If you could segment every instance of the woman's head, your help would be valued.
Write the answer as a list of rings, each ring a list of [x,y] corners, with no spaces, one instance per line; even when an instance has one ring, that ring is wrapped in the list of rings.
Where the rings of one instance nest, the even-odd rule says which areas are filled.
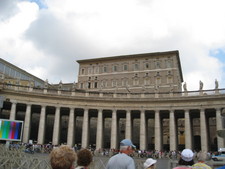
[[[76,160],[76,154],[73,149],[72,149],[68,146],[64,145],[53,149],[51,153],[50,154],[50,162],[53,169],[71,169],[73,167],[74,163]]]
[[[92,161],[92,157],[93,159],[91,152],[90,151],[86,149],[83,149],[79,151],[77,155],[78,156],[77,165],[80,166],[89,166]]]

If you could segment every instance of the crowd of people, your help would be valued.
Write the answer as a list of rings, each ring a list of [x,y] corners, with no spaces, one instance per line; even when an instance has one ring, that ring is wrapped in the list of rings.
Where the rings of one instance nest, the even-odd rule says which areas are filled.
[[[169,158],[174,160],[178,159],[178,166],[172,169],[212,169],[205,162],[211,159],[213,153],[209,152],[204,152],[200,151],[200,152],[193,151],[189,149],[184,149],[182,152],[178,151],[156,151],[158,150],[151,151],[147,151],[137,150],[135,146],[130,139],[125,139],[120,142],[120,150],[113,149],[109,150],[105,149],[95,150],[90,148],[88,149],[79,149],[76,147],[72,148],[66,145],[57,146],[53,146],[52,144],[41,145],[37,144],[10,144],[9,149],[20,149],[21,147],[25,147],[25,152],[43,152],[50,153],[50,162],[53,169],[87,169],[93,160],[93,156],[98,155],[109,156],[110,158],[106,166],[106,169],[135,169],[135,163],[133,157],[134,156],[141,158],[145,157],[146,161],[142,164],[144,169],[156,169],[157,159],[164,158]],[[219,168],[221,169],[225,169],[225,168]]]

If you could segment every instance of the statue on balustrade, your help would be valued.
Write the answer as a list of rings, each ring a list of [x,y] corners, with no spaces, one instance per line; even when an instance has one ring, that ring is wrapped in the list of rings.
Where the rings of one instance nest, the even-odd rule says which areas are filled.
[[[48,80],[47,78],[44,84],[44,88],[47,89],[48,87]]]
[[[72,86],[72,91],[75,91],[76,89],[76,83],[75,80]]]
[[[58,90],[61,90],[62,88],[62,80],[60,80],[58,88]]]
[[[203,90],[203,83],[201,80],[199,82],[200,88],[198,89]]]
[[[183,85],[183,89],[186,93],[187,89],[187,86],[186,81]]]
[[[217,79],[215,79],[215,89],[218,89],[219,87],[219,85]]]

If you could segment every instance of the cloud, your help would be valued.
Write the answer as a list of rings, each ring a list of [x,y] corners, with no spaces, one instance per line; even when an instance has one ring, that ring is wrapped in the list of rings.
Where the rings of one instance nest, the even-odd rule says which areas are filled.
[[[225,16],[225,11],[222,9],[225,4],[223,0],[214,1],[208,0],[200,0],[197,2],[193,0],[186,1],[173,0],[169,1],[161,0],[153,0],[149,1],[143,0],[113,0],[109,1],[99,0],[94,1],[90,0],[68,0],[64,1],[58,0],[46,1],[47,9],[39,9],[37,4],[29,2],[19,2],[13,1],[14,9],[17,9],[17,13],[9,12],[15,15],[7,15],[7,11],[1,13],[5,16],[10,16],[7,22],[0,22],[0,44],[2,48],[0,52],[1,57],[9,59],[12,63],[28,70],[35,75],[43,79],[49,79],[49,82],[57,83],[61,80],[64,82],[72,82],[77,79],[78,67],[76,60],[83,59],[121,55],[179,50],[184,80],[187,82],[189,90],[198,90],[199,86],[199,80],[204,81],[204,89],[214,88],[214,80],[217,79],[221,83],[220,87],[225,87],[224,74],[224,64],[222,59],[213,54],[209,51],[221,50],[225,48],[225,23],[221,22]]]
[[[1,0],[0,3],[0,21],[4,21],[13,16],[18,12],[17,1],[18,0],[9,0],[11,1],[5,0]]]

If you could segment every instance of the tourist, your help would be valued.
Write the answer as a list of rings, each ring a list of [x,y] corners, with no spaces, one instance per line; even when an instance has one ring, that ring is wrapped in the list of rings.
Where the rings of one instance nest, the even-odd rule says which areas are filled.
[[[120,153],[110,158],[107,164],[106,169],[135,169],[135,165],[134,160],[128,155],[131,155],[136,147],[129,139],[125,139],[120,142]]]
[[[151,159],[153,158],[148,158],[144,163],[144,169],[155,169],[155,165],[157,161],[158,160]]]
[[[91,151],[90,151],[86,149],[84,149],[80,150],[77,154],[78,160],[77,158],[77,163],[78,167],[77,165],[76,169],[88,169],[88,168],[92,161],[93,157]]]
[[[66,145],[62,145],[62,146],[54,148],[50,154],[50,163],[52,167],[52,169],[74,169],[74,163],[76,160],[76,154],[73,149]]]
[[[184,149],[181,153],[181,155],[180,159],[178,163],[178,166],[172,169],[190,169],[191,167],[194,163],[193,159],[194,153],[193,154],[192,150],[188,149]]]
[[[202,151],[198,153],[197,156],[198,162],[192,166],[194,169],[202,168],[207,169],[213,169],[211,167],[206,164],[205,163],[206,159],[207,161],[208,155],[206,152],[202,152]]]

